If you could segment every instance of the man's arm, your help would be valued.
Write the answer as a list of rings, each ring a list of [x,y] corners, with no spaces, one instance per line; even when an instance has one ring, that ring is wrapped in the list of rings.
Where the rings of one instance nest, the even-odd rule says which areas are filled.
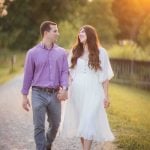
[[[60,81],[61,87],[68,87],[68,81],[69,71],[67,57],[67,53],[65,53],[63,57],[62,68],[61,77]]]
[[[67,99],[67,95],[68,83],[69,71],[67,57],[67,53],[65,53],[63,59],[62,66],[61,79],[60,78],[61,84],[60,82],[61,86],[61,87],[58,94],[58,98],[59,100],[63,100]]]
[[[30,51],[29,50],[26,56],[24,69],[24,73],[23,86],[21,91],[23,96],[23,98],[22,107],[27,111],[29,111],[30,103],[28,97],[27,97],[29,90],[30,87],[33,79],[34,73],[34,64],[32,56]]]

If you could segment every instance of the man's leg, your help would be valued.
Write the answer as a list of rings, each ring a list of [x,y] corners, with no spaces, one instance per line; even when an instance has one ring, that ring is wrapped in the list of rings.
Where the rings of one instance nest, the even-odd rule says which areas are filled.
[[[46,146],[45,133],[45,119],[46,107],[44,103],[43,97],[41,97],[41,94],[44,94],[39,92],[41,91],[35,90],[33,88],[32,93],[32,101],[33,115],[34,131],[34,135],[36,146],[36,150],[46,150]]]
[[[49,123],[49,128],[46,135],[47,135],[47,146],[51,147],[51,145],[55,138],[60,124],[61,118],[61,103],[57,98],[56,93],[52,94],[51,93],[51,97],[50,102],[47,108],[48,121]]]

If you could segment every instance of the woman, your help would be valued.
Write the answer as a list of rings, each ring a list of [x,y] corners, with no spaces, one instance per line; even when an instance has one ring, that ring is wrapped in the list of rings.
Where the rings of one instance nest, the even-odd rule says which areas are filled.
[[[106,50],[100,46],[96,31],[93,27],[89,25],[84,25],[81,29],[79,33],[77,42],[73,48],[71,56],[69,56],[70,73],[70,77],[71,81],[69,88],[69,99],[66,105],[66,109],[64,119],[62,131],[62,135],[65,137],[72,137],[76,136],[81,138],[81,142],[82,144],[83,150],[90,150],[91,148],[92,141],[113,141],[114,137],[110,129],[105,110],[109,105],[108,86],[109,80],[113,77],[113,73]]]

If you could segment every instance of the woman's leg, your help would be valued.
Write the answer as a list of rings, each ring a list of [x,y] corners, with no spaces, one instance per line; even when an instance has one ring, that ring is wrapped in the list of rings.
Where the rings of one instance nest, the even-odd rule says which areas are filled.
[[[92,140],[88,140],[84,139],[84,149],[82,150],[91,150]]]
[[[82,136],[80,139],[81,141],[82,149],[84,149],[84,138]]]

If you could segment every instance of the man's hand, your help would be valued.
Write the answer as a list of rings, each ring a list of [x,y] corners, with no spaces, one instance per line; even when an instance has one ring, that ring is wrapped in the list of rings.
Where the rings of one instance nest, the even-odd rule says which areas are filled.
[[[24,110],[29,111],[30,105],[29,99],[28,99],[27,95],[23,95],[23,97],[22,106]]]
[[[60,101],[64,101],[68,98],[68,94],[67,90],[65,90],[61,88],[60,87],[58,94],[57,93],[57,97]]]

